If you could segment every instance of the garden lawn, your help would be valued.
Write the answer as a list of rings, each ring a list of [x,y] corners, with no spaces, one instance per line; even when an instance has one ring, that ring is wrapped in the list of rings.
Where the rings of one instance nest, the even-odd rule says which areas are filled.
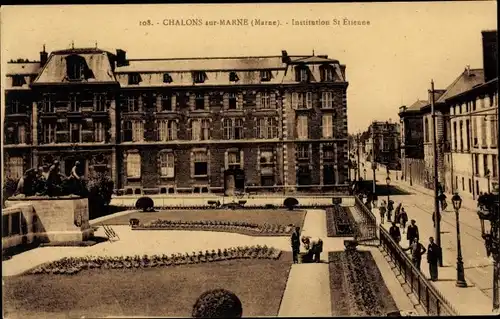
[[[302,210],[295,210],[291,211],[283,209],[257,209],[215,210],[210,209],[208,210],[167,210],[155,212],[139,212],[135,211],[125,215],[114,217],[102,222],[107,225],[129,225],[129,219],[134,218],[139,219],[141,223],[145,224],[158,219],[167,220],[198,221],[203,220],[230,221],[247,222],[261,224],[274,224],[287,225],[292,224],[302,228],[304,222],[306,211]]]
[[[386,286],[379,269],[370,251],[361,251],[347,252],[344,251],[340,252],[329,252],[329,259],[330,281],[332,312],[332,316],[367,316],[382,317],[386,316],[388,312],[398,311],[397,306],[390,292]]]
[[[140,316],[190,317],[193,304],[204,291],[216,288],[224,288],[234,292],[243,303],[243,316],[277,316],[286,285],[291,265],[291,254],[283,252],[278,260],[237,260],[200,264],[141,269],[100,269],[84,270],[75,275],[23,275],[11,277],[4,277],[4,316],[11,318],[56,318],[69,317]]]

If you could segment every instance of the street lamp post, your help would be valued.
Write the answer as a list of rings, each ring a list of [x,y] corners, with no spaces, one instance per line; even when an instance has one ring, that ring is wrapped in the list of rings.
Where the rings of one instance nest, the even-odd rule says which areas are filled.
[[[461,248],[460,233],[459,214],[459,210],[461,207],[462,199],[456,192],[452,198],[453,205],[455,210],[456,221],[457,243],[457,272],[456,287],[467,287],[467,283],[465,279]]]
[[[487,178],[488,193],[491,193],[490,180],[490,171],[488,168],[486,171],[486,175],[485,175]]]
[[[389,185],[390,187],[391,180],[389,176],[389,174],[386,179],[386,183],[388,187],[387,190],[387,202],[389,205],[390,198]]]
[[[410,186],[412,186],[412,168],[411,170],[412,166],[412,163],[410,163],[409,166],[409,172],[410,174],[409,178]]]
[[[485,243],[486,252],[488,257],[493,256],[493,311],[498,311],[500,308],[500,294],[499,290],[500,272],[500,211],[498,195],[490,194],[486,194],[478,197],[478,208],[479,206],[478,215],[480,220],[481,226],[482,237]],[[485,226],[485,221],[487,222]]]

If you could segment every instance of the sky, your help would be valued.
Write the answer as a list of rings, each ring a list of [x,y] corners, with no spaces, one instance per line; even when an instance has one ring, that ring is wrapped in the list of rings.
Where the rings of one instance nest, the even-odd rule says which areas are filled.
[[[469,64],[471,68],[482,68],[481,30],[497,29],[496,1],[459,1],[453,2],[384,3],[260,4],[182,4],[160,5],[11,6],[1,8],[0,30],[2,73],[4,79],[5,64],[9,59],[25,58],[38,61],[43,43],[48,51],[70,48],[73,41],[75,47],[97,47],[115,52],[118,48],[126,50],[128,58],[150,58],[223,56],[280,55],[283,49],[290,55],[325,54],[345,65],[349,86],[347,92],[348,124],[350,134],[365,130],[373,120],[398,120],[398,110],[401,105],[409,106],[418,99],[426,99],[432,78],[437,89],[446,88]],[[202,19],[203,23],[214,20],[240,18],[279,21],[279,26],[163,26],[164,19]],[[294,25],[293,20],[327,20],[331,24],[320,26]],[[342,25],[344,19],[369,21],[369,25]],[[150,20],[152,25],[141,26],[141,22]],[[334,25],[334,19],[340,20],[341,25]]]

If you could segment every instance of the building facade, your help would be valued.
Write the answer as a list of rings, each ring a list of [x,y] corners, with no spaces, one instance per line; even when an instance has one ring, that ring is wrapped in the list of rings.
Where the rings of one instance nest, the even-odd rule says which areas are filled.
[[[400,128],[399,123],[393,123],[389,121],[384,122],[382,121],[375,121],[369,126],[368,130],[369,138],[367,152],[368,150],[368,158],[374,157],[375,162],[381,164],[385,165],[391,169],[399,169],[400,163]]]
[[[98,172],[106,173],[113,179],[118,194],[158,194],[222,192],[233,193],[238,190],[268,190],[292,192],[296,190],[330,190],[343,192],[347,189],[348,163],[346,80],[345,66],[327,56],[289,56],[285,50],[281,56],[172,59],[127,59],[125,50],[117,50],[116,54],[95,48],[72,49],[55,51],[49,55],[44,49],[38,62],[8,62],[7,77],[4,146],[5,176],[18,179],[27,168],[45,166],[58,159],[63,173],[68,174],[76,161],[81,162],[86,178]]]

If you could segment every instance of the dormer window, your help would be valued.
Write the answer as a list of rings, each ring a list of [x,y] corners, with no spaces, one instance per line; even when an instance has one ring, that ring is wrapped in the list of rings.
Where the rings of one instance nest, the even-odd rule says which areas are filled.
[[[21,87],[26,84],[26,82],[24,76],[20,75],[14,75],[13,77],[12,86],[15,87]]]
[[[308,82],[309,80],[309,69],[305,66],[298,66],[296,69],[296,81],[299,82]]]
[[[192,73],[193,81],[195,83],[204,83],[206,79],[206,73],[201,71],[197,71]]]
[[[166,83],[172,83],[173,81],[172,76],[171,78],[170,74],[166,73],[164,74],[163,75],[163,82]]]
[[[270,70],[262,70],[264,71],[260,71],[260,78],[262,82],[269,81],[271,80],[272,76],[272,74]]]
[[[76,55],[71,55],[67,57],[66,56],[67,72],[67,79],[75,81],[82,80],[86,79],[86,73],[87,67],[85,59],[83,57]]]
[[[232,82],[237,82],[239,81],[238,74],[237,76],[236,72],[231,72],[229,76],[229,81]]]
[[[329,65],[326,65],[321,67],[321,77],[322,81],[330,82],[333,81],[334,77],[333,76],[333,71],[334,71],[333,67]]]
[[[141,81],[141,77],[139,73],[130,73],[128,76],[128,84],[131,85],[135,85],[140,83]]]

